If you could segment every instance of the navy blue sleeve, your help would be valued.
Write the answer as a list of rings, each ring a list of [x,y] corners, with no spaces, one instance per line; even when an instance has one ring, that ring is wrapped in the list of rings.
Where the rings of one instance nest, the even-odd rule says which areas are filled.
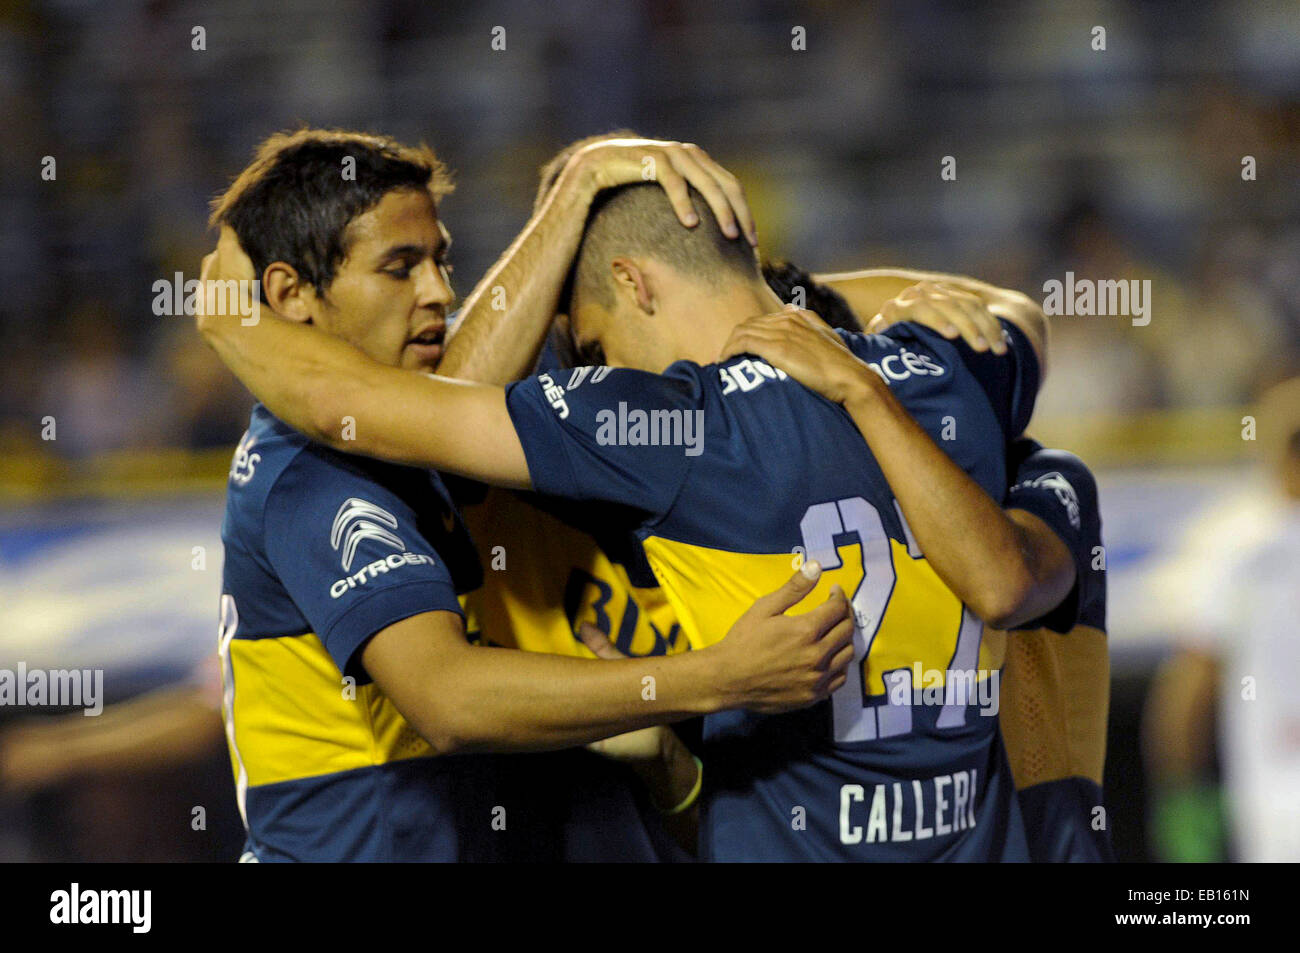
[[[589,366],[543,374],[507,386],[507,407],[522,445],[534,490],[540,493],[567,499],[615,503],[636,509],[649,520],[666,514],[675,500],[693,461],[703,450],[703,391],[697,366],[679,362],[665,376],[628,369]]]
[[[1020,628],[1044,627],[1060,632],[1067,632],[1079,623],[1105,630],[1105,577],[1104,560],[1100,558],[1101,532],[1097,487],[1093,475],[1078,457],[1064,451],[1039,449],[1020,460],[1003,506],[1029,512],[1047,524],[1069,550],[1076,568],[1076,582],[1073,590],[1060,605],[1040,619],[1024,624]]]
[[[904,341],[938,359],[941,364],[951,364],[954,359],[965,367],[986,395],[1002,427],[1005,440],[1009,442],[1022,435],[1031,417],[1040,384],[1040,370],[1037,357],[1027,336],[1017,327],[1004,319],[999,318],[1008,352],[1000,356],[991,351],[977,352],[960,339],[950,341],[937,332],[916,323],[902,322],[891,326],[882,333],[886,336]]]
[[[279,477],[267,498],[264,519],[265,549],[272,568],[343,674],[370,681],[360,663],[360,650],[370,637],[392,624],[419,613],[440,610],[462,613],[448,567],[418,529],[413,505],[367,472],[363,465],[313,446],[301,451]]]

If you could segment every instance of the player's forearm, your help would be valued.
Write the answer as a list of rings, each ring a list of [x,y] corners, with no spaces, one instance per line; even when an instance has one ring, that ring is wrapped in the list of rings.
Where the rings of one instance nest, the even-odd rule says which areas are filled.
[[[207,319],[200,326],[204,335],[230,369],[274,415],[312,439],[340,450],[411,465],[441,469],[500,485],[525,488],[529,485],[527,467],[506,408],[502,388],[422,375],[377,363],[346,342],[309,327],[265,316],[253,327],[221,318]]]
[[[469,648],[438,674],[439,687],[429,691],[429,704],[414,714],[416,727],[443,753],[543,751],[572,747],[653,725],[670,723],[738,704],[706,652],[688,653],[676,657],[596,661],[502,649]]]
[[[951,590],[984,621],[999,628],[1019,621],[1038,583],[1032,564],[1032,552],[1020,527],[1006,515],[998,504],[933,441],[872,371],[864,366],[845,406],[875,456],[926,559]]]
[[[925,273],[900,269],[868,269],[859,271],[812,275],[814,281],[832,288],[843,297],[860,321],[864,324],[880,311],[884,304],[905,290],[925,279]]]
[[[961,275],[896,268],[884,268],[813,276],[815,280],[832,288],[841,294],[863,324],[879,313],[885,303],[906,289],[923,281],[938,282],[955,286],[979,297],[994,315],[1008,321],[1022,331],[1030,341],[1039,360],[1040,376],[1045,379],[1049,338],[1047,317],[1039,305],[1022,293]]]
[[[900,268],[879,268],[812,276],[814,280],[832,288],[843,296],[860,319],[866,321],[879,312],[882,306],[901,292],[921,282],[938,282],[956,286],[980,297],[987,302],[1019,294],[964,275]]]
[[[326,372],[338,375],[314,393],[308,435],[337,449],[402,464],[440,470],[498,486],[523,489],[531,488],[527,463],[506,404],[503,388],[431,375],[421,375],[377,364],[353,365],[351,361],[347,370],[333,366]]]
[[[596,189],[580,169],[568,168],[561,175],[544,204],[467,298],[460,319],[449,337],[447,353],[439,368],[439,373],[455,378],[502,385],[529,374],[558,308],[561,291],[582,237],[586,216]]]

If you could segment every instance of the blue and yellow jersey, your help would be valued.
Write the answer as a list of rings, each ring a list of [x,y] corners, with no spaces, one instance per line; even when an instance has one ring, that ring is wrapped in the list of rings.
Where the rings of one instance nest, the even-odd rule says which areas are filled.
[[[1025,437],[1011,446],[1007,464],[1013,475],[1004,506],[1024,510],[1042,519],[1069,549],[1076,567],[1076,584],[1066,600],[1050,614],[1009,635],[1001,698],[1000,724],[1017,788],[1032,860],[1099,862],[1113,859],[1102,793],[1109,696],[1109,665],[1106,634],[1106,581],[1097,486],[1088,468],[1073,453],[1047,449]]]
[[[599,541],[571,526],[560,509],[535,496],[452,480],[449,484],[478,547],[485,570],[483,586],[466,600],[479,622],[484,643],[534,652],[592,658],[592,654],[574,634],[584,620],[600,628],[621,651],[630,655],[661,655],[686,650],[686,641],[635,540],[626,533]],[[498,764],[500,800],[519,835],[500,839],[506,860],[636,862],[679,861],[687,858],[665,831],[641,784],[626,767],[582,749],[502,758]]]
[[[361,648],[373,634],[407,617],[437,609],[463,613],[459,597],[479,585],[481,573],[470,540],[436,474],[345,455],[311,443],[257,405],[231,466],[222,536],[225,549],[219,649],[223,665],[225,726],[250,851],[261,861],[454,860],[487,858],[469,832],[491,832],[490,763],[473,757],[438,757],[371,681],[360,663]]]
[[[574,634],[583,621],[597,626],[623,654],[640,656],[672,654],[688,648],[675,617],[635,540],[626,532],[598,540],[599,504],[572,511],[532,494],[478,486],[464,488],[458,480],[454,485],[457,504],[477,544],[485,570],[483,587],[470,597],[486,643],[529,651],[589,658],[593,656]]]
[[[1004,647],[984,640],[982,626],[938,579],[909,533],[879,467],[846,413],[759,360],[742,358],[704,367],[679,361],[660,376],[627,369],[585,368],[546,373],[507,388],[507,402],[536,490],[547,495],[612,504],[604,519],[635,528],[655,574],[693,649],[716,643],[755,599],[783,584],[803,556],[817,559],[826,570],[805,607],[816,606],[837,582],[851,595],[858,626],[854,674],[827,704],[776,717],[729,711],[705,719],[706,786],[701,819],[701,855],[711,860],[1027,860],[1024,835],[989,689]],[[1039,372],[1024,334],[1007,325],[1010,357],[980,354],[915,325],[901,324],[882,335],[843,335],[849,346],[879,373],[918,420],[989,493],[999,498],[1007,488],[1004,449],[1031,414]]]

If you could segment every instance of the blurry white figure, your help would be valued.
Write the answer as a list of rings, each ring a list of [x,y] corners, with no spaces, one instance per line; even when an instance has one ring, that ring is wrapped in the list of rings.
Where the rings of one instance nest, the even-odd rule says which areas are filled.
[[[1211,764],[1211,739],[1216,709],[1228,817],[1238,859],[1246,861],[1300,861],[1300,624],[1300,381],[1299,377],[1272,388],[1263,397],[1255,420],[1269,478],[1222,506],[1192,528],[1178,558],[1153,579],[1151,592],[1174,612],[1180,645],[1158,673],[1147,709],[1147,763],[1155,788],[1153,819],[1158,852],[1170,860],[1215,860],[1217,796],[1207,782]]]

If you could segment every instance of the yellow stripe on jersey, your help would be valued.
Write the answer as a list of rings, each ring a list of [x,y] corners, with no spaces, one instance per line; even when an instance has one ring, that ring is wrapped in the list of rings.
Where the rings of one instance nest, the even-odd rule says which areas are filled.
[[[722,639],[738,617],[759,597],[778,588],[787,581],[797,566],[791,553],[763,554],[731,552],[652,536],[644,542],[646,554],[693,648],[703,648]],[[865,662],[867,692],[871,695],[885,695],[883,673],[902,668],[912,670],[918,663],[926,673],[938,673],[926,683],[937,687],[945,683],[945,673],[953,657],[963,615],[962,605],[923,558],[913,559],[904,545],[889,539],[896,581]],[[824,571],[814,591],[792,611],[795,615],[821,605],[836,582],[851,599],[864,577],[860,543],[839,546],[840,567]],[[978,665],[980,681],[1002,666],[1005,638],[982,639]]]
[[[234,743],[247,774],[249,787],[357,769],[409,758],[434,756],[433,749],[406,721],[374,683],[355,687],[355,698],[348,697],[341,673],[315,633],[296,636],[255,639],[230,639],[228,648],[233,684],[233,700],[229,714],[233,722]]]
[[[1009,636],[1006,663],[1001,692],[1000,724],[1017,789],[1071,777],[1082,777],[1101,785],[1105,756],[1109,693],[1109,659],[1105,633],[1082,624],[1064,635],[1044,629],[1016,631]]]
[[[484,586],[470,595],[467,605],[475,613],[486,643],[528,651],[590,658],[594,655],[576,639],[565,611],[565,593],[573,586],[578,594],[576,623],[592,622],[616,640],[626,620],[636,619],[628,652],[635,655],[649,654],[660,639],[671,639],[677,618],[660,589],[633,587],[625,568],[610,561],[593,539],[507,491],[492,489],[483,503],[462,506],[462,516],[479,550],[484,569]],[[677,637],[668,644],[668,654],[686,650],[686,640]]]

